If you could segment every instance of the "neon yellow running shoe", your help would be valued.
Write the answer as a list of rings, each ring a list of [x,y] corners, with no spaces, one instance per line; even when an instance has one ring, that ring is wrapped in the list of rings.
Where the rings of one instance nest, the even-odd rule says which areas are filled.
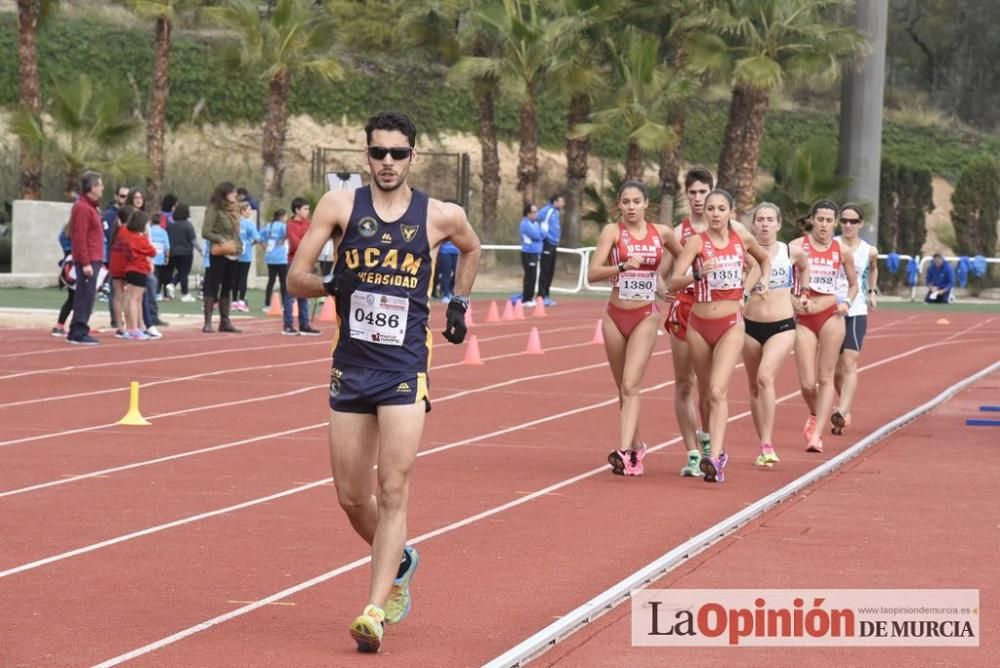
[[[357,644],[358,652],[377,653],[381,648],[384,630],[385,612],[376,606],[369,604],[364,610],[363,614],[355,619],[350,628],[350,634]]]
[[[758,456],[755,461],[755,466],[770,468],[776,463],[781,461],[772,446],[762,444]]]
[[[412,603],[409,587],[420,560],[419,555],[415,548],[407,546],[403,549],[410,556],[410,565],[402,575],[394,580],[385,609],[385,621],[389,624],[396,624],[404,620],[410,611]]]
[[[680,475],[683,477],[701,477],[704,475],[700,468],[701,455],[698,450],[692,450],[688,452],[688,459],[687,463],[680,471]]]

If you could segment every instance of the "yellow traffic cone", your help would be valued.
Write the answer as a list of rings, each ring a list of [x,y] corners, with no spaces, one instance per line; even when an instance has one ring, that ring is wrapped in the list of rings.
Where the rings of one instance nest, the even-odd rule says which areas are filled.
[[[144,418],[140,412],[139,407],[139,383],[133,380],[130,384],[130,399],[128,413],[116,424],[132,426],[149,426],[151,423]]]

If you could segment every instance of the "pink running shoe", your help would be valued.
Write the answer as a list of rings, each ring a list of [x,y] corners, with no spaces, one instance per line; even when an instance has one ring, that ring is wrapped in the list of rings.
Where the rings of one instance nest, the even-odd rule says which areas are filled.
[[[646,452],[646,447],[643,443],[639,450],[627,450],[623,451],[625,468],[624,469],[624,475],[629,476],[640,476],[644,474],[644,467],[642,461]]]
[[[724,469],[728,461],[728,455],[723,451],[718,458],[701,457],[700,468],[704,475],[703,481],[707,482],[723,482],[725,478]]]
[[[823,443],[821,438],[816,438],[815,442],[810,441],[806,449],[807,452],[822,453],[823,451]]]
[[[810,414],[804,426],[803,430],[803,434],[804,440],[808,443],[811,439],[814,432],[816,428],[816,415]]]

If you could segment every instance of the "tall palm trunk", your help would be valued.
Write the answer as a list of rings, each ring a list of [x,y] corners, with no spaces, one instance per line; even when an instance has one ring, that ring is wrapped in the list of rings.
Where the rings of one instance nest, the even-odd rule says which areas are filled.
[[[498,201],[501,182],[495,111],[495,88],[483,84],[478,93],[477,100],[479,127],[479,138],[481,146],[482,214],[481,229],[484,241],[490,243],[495,241],[498,215]]]
[[[283,197],[283,177],[285,171],[284,150],[287,134],[288,117],[287,106],[290,84],[290,78],[288,68],[282,68],[273,74],[268,84],[267,114],[263,131],[262,148],[263,195],[262,210],[266,212],[271,210],[271,203]]]
[[[737,212],[746,214],[752,207],[756,194],[756,176],[764,130],[764,119],[769,99],[768,92],[741,84],[734,87],[731,102],[728,122],[720,155],[718,181],[720,187],[728,190],[735,196]]]
[[[525,204],[535,201],[535,188],[538,178],[537,143],[537,122],[534,95],[529,91],[526,98],[520,108],[520,139],[517,190],[522,192],[523,201]]]
[[[637,141],[630,139],[627,146],[625,165],[625,180],[641,180],[643,172],[643,162],[642,151]]]
[[[20,87],[20,106],[31,114],[40,125],[41,102],[38,63],[37,33],[41,10],[41,0],[17,0],[19,40],[18,45],[18,71]],[[43,159],[42,148],[30,146],[22,140],[20,148],[20,195],[22,199],[41,200]]]
[[[681,107],[668,114],[667,122],[668,126],[673,132],[676,138],[673,143],[663,147],[660,157],[659,176],[661,195],[659,222],[666,225],[672,224],[674,205],[677,197],[679,186],[678,182],[680,166],[682,140],[686,123],[686,111]]]
[[[567,168],[567,180],[565,194],[564,222],[562,226],[562,236],[567,247],[580,247],[582,237],[581,224],[584,192],[587,178],[590,141],[589,135],[578,139],[568,138],[566,144]],[[580,94],[571,97],[567,117],[567,127],[570,132],[577,125],[588,121],[590,114],[590,100],[587,95]]]
[[[150,175],[147,179],[147,195],[152,206],[158,207],[160,202],[160,194],[164,173],[164,147],[166,106],[169,87],[170,50],[172,26],[170,18],[162,16],[157,18],[155,28],[154,67],[147,122],[147,154],[151,167]]]
[[[741,215],[747,215],[754,206],[757,190],[756,180],[764,132],[764,122],[769,100],[768,92],[757,89],[748,89],[744,99],[747,106],[746,119],[746,127],[744,133],[744,147],[737,168],[738,187],[735,194],[737,212]]]

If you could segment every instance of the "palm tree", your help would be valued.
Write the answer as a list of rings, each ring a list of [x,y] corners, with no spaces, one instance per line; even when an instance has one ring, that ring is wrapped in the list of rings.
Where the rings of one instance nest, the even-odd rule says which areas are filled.
[[[192,8],[202,4],[194,0],[128,0],[132,8],[140,17],[154,20],[154,63],[148,103],[146,127],[147,155],[151,168],[146,184],[149,201],[157,206],[159,202],[159,194],[164,172],[164,142],[166,123],[166,107],[169,90],[169,79],[171,40],[173,27],[181,12],[188,8]]]
[[[42,101],[38,65],[38,51],[37,36],[39,28],[49,14],[58,4],[58,0],[17,0],[18,20],[18,51],[19,105],[21,110],[30,114],[36,126],[40,126]],[[43,157],[39,144],[22,140],[20,148],[20,195],[22,199],[37,200],[41,198]]]
[[[205,9],[205,14],[210,21],[241,33],[240,46],[229,49],[224,55],[231,65],[260,71],[267,84],[267,111],[262,140],[263,184],[262,210],[269,212],[271,201],[283,196],[284,154],[288,122],[288,101],[291,83],[296,76],[309,73],[328,81],[344,76],[342,65],[333,54],[335,39],[333,16],[325,5],[318,5],[311,0],[278,0],[273,10],[265,16],[260,15],[258,0],[227,0],[222,6]]]
[[[572,247],[580,246],[582,233],[581,227],[590,148],[590,135],[578,136],[572,132],[576,126],[589,122],[593,103],[601,94],[606,68],[605,38],[613,28],[619,5],[615,0],[566,0],[557,7],[562,15],[576,15],[582,23],[580,34],[556,43],[549,79],[554,92],[568,99],[566,153],[567,164],[562,231],[563,244]]]
[[[65,171],[65,194],[78,189],[81,172],[87,168],[96,169],[111,177],[122,178],[128,175],[147,175],[149,166],[145,157],[135,152],[112,153],[125,145],[142,123],[131,115],[131,97],[126,90],[107,90],[95,97],[92,79],[84,73],[77,80],[54,81],[51,87],[52,98],[46,109],[52,120],[52,129],[49,133],[28,109],[19,109],[12,118],[12,129],[22,142],[39,154],[47,150],[53,152]]]
[[[665,117],[667,108],[685,97],[690,89],[687,81],[677,76],[660,60],[659,39],[630,25],[621,37],[607,42],[611,55],[612,79],[615,90],[608,96],[610,104],[592,114],[592,122],[578,125],[572,133],[578,137],[598,132],[607,132],[623,128],[627,131],[625,179],[641,179],[643,171],[643,150],[658,150],[678,139],[671,129],[657,120]]]
[[[802,233],[798,223],[807,217],[813,203],[820,199],[840,200],[851,180],[837,175],[837,154],[828,141],[814,140],[802,145],[783,146],[778,150],[773,184],[771,191],[763,195],[764,200],[773,202],[781,208],[784,221],[782,228],[782,238],[787,241]]]
[[[718,176],[719,185],[734,193],[739,211],[746,212],[752,205],[756,192],[755,181],[764,131],[764,121],[771,95],[789,81],[833,82],[846,61],[861,52],[865,44],[863,36],[853,28],[839,25],[840,14],[851,4],[851,0],[716,0],[708,11],[689,16],[685,21],[686,27],[697,31],[690,44],[691,63],[702,70],[722,73],[733,89],[728,121],[720,154]]]
[[[472,19],[498,48],[492,55],[463,57],[456,65],[457,77],[479,79],[491,78],[499,81],[502,89],[520,101],[519,118],[519,137],[518,188],[526,204],[536,199],[534,191],[538,178],[537,143],[537,101],[546,83],[556,42],[569,39],[583,28],[583,22],[573,15],[554,17],[542,11],[542,4],[537,0],[486,0],[482,9],[473,13]]]

